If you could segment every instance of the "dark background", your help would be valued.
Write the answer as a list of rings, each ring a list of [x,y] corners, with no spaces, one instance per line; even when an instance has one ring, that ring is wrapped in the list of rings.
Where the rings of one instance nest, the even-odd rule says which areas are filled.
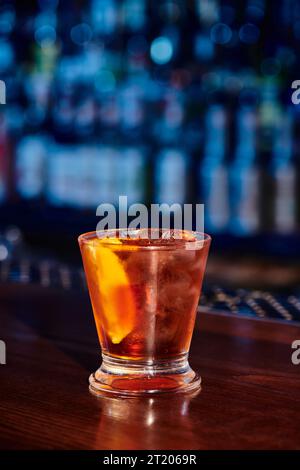
[[[299,257],[299,152],[300,106],[292,103],[292,81],[299,79],[300,3],[295,0],[197,1],[93,0],[89,1],[47,0],[21,2],[0,0],[0,78],[6,82],[6,105],[0,105],[0,229],[2,233],[0,255],[2,261],[20,256],[57,258],[72,263],[80,263],[76,237],[82,232],[95,229],[98,220],[95,214],[96,207],[102,202],[117,203],[119,194],[127,194],[129,202],[205,203],[205,230],[214,237],[210,270],[213,279],[233,279],[235,284],[247,283],[277,282],[276,285],[297,283],[297,268]],[[239,270],[229,274],[234,262]],[[282,266],[295,271],[281,271]]]

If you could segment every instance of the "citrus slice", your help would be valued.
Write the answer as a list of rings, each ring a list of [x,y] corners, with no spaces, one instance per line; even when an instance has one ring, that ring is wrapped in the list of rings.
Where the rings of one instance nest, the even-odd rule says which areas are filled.
[[[136,316],[136,311],[134,297],[129,280],[121,261],[113,250],[102,243],[100,238],[92,242],[85,245],[86,265],[90,275],[89,277],[93,285],[91,294],[93,307],[97,325],[101,325],[114,344],[120,343],[134,328]],[[114,239],[114,245],[122,244],[120,240]]]

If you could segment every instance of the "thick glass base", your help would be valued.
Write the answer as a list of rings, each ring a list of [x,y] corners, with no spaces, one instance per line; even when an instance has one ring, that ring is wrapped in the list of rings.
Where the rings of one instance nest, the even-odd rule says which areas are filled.
[[[187,354],[171,360],[133,361],[119,359],[103,354],[103,361],[100,368],[90,376],[89,380],[91,392],[97,395],[109,395],[113,394],[119,396],[140,396],[152,394],[171,393],[181,393],[194,391],[200,389],[201,377],[194,372],[190,367],[187,358]]]

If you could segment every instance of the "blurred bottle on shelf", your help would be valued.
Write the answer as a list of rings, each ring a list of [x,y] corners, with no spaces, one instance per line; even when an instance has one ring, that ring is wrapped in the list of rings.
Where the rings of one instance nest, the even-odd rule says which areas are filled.
[[[147,164],[147,152],[145,147],[142,146],[138,147],[122,147],[119,151],[119,158],[117,174],[118,178],[117,185],[117,194],[122,195],[126,195],[128,199],[128,204],[141,203],[145,203],[147,200],[146,172],[148,167]]]
[[[297,171],[293,151],[293,111],[291,107],[286,110],[284,117],[277,128],[274,144],[271,166],[271,173],[273,181],[273,223],[275,231],[279,233],[286,234],[292,233],[296,230],[297,222],[297,195],[296,191],[297,177]]]
[[[157,154],[154,166],[154,202],[160,204],[165,203],[170,205],[175,203],[181,205],[187,202],[188,189],[187,184],[189,158],[183,149],[176,147],[175,148],[167,147]]]
[[[72,140],[74,131],[75,111],[75,88],[73,82],[68,80],[68,72],[73,66],[69,64],[64,66],[67,68],[57,72],[56,83],[53,92],[55,98],[51,112],[52,131],[56,139],[60,141],[68,141]]]
[[[46,180],[46,175],[45,171],[48,152],[49,141],[46,135],[29,135],[20,140],[16,150],[15,184],[17,193],[23,198],[27,200],[32,199],[36,199],[42,197]]]
[[[154,132],[157,142],[155,151],[154,166],[153,200],[157,203],[174,204],[172,203],[184,204],[190,196],[188,182],[191,159],[187,152],[184,135],[182,130],[184,118],[184,106],[181,93],[173,88],[166,89],[162,85],[158,90],[160,97],[161,116],[154,125]]]
[[[117,9],[118,2],[114,0],[91,0],[91,9],[90,16],[95,34],[101,36],[108,36],[113,35],[117,27],[118,21],[118,7]]]
[[[78,147],[70,144],[58,144],[53,142],[50,149],[47,165],[47,176],[46,199],[51,205],[58,206],[67,206],[72,205],[74,197],[78,189],[78,179],[83,172],[81,161],[78,157]],[[82,173],[78,175],[78,170]]]
[[[73,129],[76,141],[80,143],[81,142],[91,138],[95,135],[96,117],[96,105],[92,90],[90,86],[82,85],[77,85],[75,94],[74,113]]]
[[[9,190],[10,168],[11,160],[9,140],[5,114],[1,112],[0,117],[0,204],[5,202],[9,195]]]
[[[145,25],[146,21],[146,0],[125,0],[122,2],[121,11],[122,23],[125,28],[132,32],[136,32],[142,30]]]
[[[242,107],[238,112],[236,118],[236,134],[237,132],[235,155],[229,169],[231,210],[230,227],[232,233],[239,235],[250,235],[258,232],[260,221],[260,186],[261,182],[259,169],[257,164],[256,149],[256,129],[257,127],[255,110],[250,107]]]
[[[206,139],[204,149],[203,157],[200,162],[199,181],[199,194],[200,202],[205,204],[205,229],[214,233],[221,233],[227,231],[229,220],[229,209],[228,174],[225,160],[226,156],[226,115],[223,105],[212,105],[208,110],[205,119],[205,133]]]
[[[217,0],[195,0],[195,4],[196,12],[199,18],[199,21],[204,25],[210,25],[216,23],[219,19],[220,12],[220,8],[219,1]]]
[[[259,84],[259,98],[257,108],[257,149],[262,180],[261,183],[261,196],[260,200],[262,216],[261,221],[261,229],[266,233],[272,233],[274,230],[274,219],[273,215],[274,203],[274,191],[271,171],[270,171],[272,159],[273,148],[277,130],[282,120],[283,112],[281,104],[279,100],[279,94],[278,81],[273,77],[264,77]]]

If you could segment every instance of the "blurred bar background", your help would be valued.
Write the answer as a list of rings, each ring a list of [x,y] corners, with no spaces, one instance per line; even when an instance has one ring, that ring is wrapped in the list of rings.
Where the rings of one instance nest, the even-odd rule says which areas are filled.
[[[230,311],[239,288],[271,288],[288,291],[286,310],[294,309],[296,317],[300,311],[300,297],[298,288],[300,251],[299,166],[300,106],[292,103],[292,81],[299,79],[300,3],[296,0],[247,0],[243,2],[214,0],[60,0],[18,1],[0,0],[0,79],[6,83],[6,105],[0,105],[0,255],[2,279],[22,275],[31,280],[37,262],[41,285],[50,279],[48,269],[54,260],[76,270],[79,260],[76,235],[96,228],[96,207],[103,202],[117,204],[119,195],[128,195],[128,202],[205,203],[205,230],[214,237],[209,271],[210,289],[206,298],[220,299]],[[257,315],[266,298],[258,301],[252,291],[250,312]],[[232,293],[226,290],[228,285],[236,290]],[[56,276],[63,278],[58,266]]]

